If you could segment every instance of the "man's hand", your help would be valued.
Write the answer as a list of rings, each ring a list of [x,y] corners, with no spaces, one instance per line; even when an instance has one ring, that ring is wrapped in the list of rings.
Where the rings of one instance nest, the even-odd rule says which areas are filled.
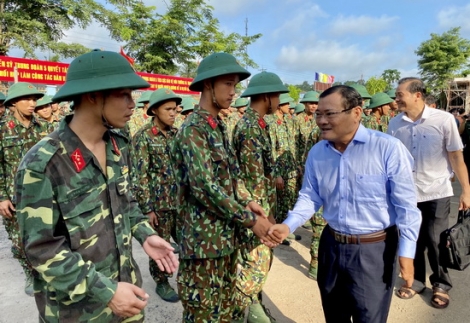
[[[160,270],[169,273],[174,273],[178,269],[179,263],[177,259],[175,254],[173,253],[174,249],[171,245],[160,237],[156,235],[150,235],[145,241],[143,245],[144,250],[157,264]]]
[[[466,210],[470,208],[470,194],[466,193],[467,192],[462,192],[462,193],[460,196],[459,206],[459,210]]]
[[[124,282],[119,282],[115,293],[108,305],[114,314],[126,318],[134,316],[138,314],[146,307],[149,296],[144,290],[132,284]]]
[[[145,215],[149,218],[149,222],[152,227],[152,228],[156,229],[156,228],[158,225],[158,220],[156,215],[154,211],[152,211],[148,213]]]
[[[414,280],[414,268],[413,259],[411,258],[399,257],[399,262],[401,274],[402,277],[405,282],[405,287],[411,288]]]
[[[0,215],[1,215],[6,218],[11,218],[13,217],[13,213],[12,212],[16,211],[13,205],[10,200],[5,200],[1,202],[0,203]]]
[[[246,207],[246,209],[254,213],[258,216],[260,216],[266,218],[268,217],[263,208],[257,203],[253,201],[250,201]]]
[[[290,230],[288,226],[284,224],[276,224],[271,227],[268,232],[268,236],[270,240],[275,242],[278,244],[282,243],[287,237],[289,235],[290,231]]]
[[[270,228],[273,225],[269,219],[264,217],[258,217],[256,222],[254,226],[251,229],[256,236],[259,237],[262,242],[263,243],[269,247],[274,248],[277,244],[277,243],[267,235]]]
[[[276,178],[276,182],[275,184],[277,189],[279,190],[283,190],[284,188],[284,181],[282,177],[280,176]]]

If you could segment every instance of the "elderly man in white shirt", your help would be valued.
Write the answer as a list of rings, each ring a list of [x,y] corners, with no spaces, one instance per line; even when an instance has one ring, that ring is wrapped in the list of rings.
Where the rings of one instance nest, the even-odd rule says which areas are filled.
[[[430,279],[433,290],[431,305],[437,308],[446,308],[449,303],[448,291],[453,287],[447,269],[440,259],[440,253],[445,252],[445,246],[441,241],[442,234],[449,227],[450,199],[453,194],[451,179],[454,172],[462,186],[459,209],[468,209],[470,205],[470,189],[467,170],[462,153],[463,145],[453,116],[446,112],[431,108],[425,105],[424,100],[426,94],[425,85],[420,79],[411,77],[400,80],[396,93],[396,102],[401,113],[390,121],[388,134],[400,139],[410,152],[414,159],[413,173],[417,191],[418,205],[422,215],[422,223],[419,235],[414,263],[415,271],[414,282],[412,288],[403,287],[397,290],[397,296],[404,299],[408,299],[424,291],[426,287],[425,251],[427,248],[429,261],[432,272]]]

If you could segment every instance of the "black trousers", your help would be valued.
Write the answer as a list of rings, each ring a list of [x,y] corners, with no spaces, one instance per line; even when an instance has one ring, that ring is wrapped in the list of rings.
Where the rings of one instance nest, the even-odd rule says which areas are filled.
[[[418,203],[418,208],[420,209],[422,217],[422,222],[417,243],[416,255],[414,260],[415,274],[415,279],[414,288],[418,290],[425,286],[426,278],[426,265],[425,254],[426,248],[429,262],[432,272],[430,279],[431,286],[436,286],[448,291],[452,288],[451,280],[447,270],[442,264],[440,257],[446,252],[445,245],[445,239],[443,239],[444,231],[448,229],[449,225],[450,203],[450,197]]]
[[[342,244],[335,241],[327,225],[320,238],[319,253],[318,284],[320,291],[325,318],[327,323],[350,323],[352,318],[353,323],[382,323],[387,321],[395,279],[395,269],[398,240],[396,229],[388,233],[386,241],[368,244]]]

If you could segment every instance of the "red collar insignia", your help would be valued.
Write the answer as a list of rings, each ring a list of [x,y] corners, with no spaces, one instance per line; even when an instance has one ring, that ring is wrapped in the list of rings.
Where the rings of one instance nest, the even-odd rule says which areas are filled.
[[[157,135],[158,134],[158,130],[154,125],[151,130],[153,134],[153,135]]]
[[[278,119],[277,122],[278,125],[281,125],[282,124],[282,120],[280,119]]]
[[[79,148],[78,148],[72,153],[71,158],[74,164],[75,168],[77,172],[80,172],[85,168],[86,164],[84,160],[81,152]]]
[[[148,117],[148,115],[144,113],[143,115],[144,119],[147,119]]]
[[[263,129],[267,128],[266,127],[266,123],[263,118],[260,118],[258,121],[259,126]]]
[[[116,142],[117,141],[113,138],[115,137],[110,137],[113,147],[114,151],[117,156],[121,156],[119,155],[121,154]]]
[[[11,129],[13,129],[15,126],[14,120],[13,122],[12,120],[8,123],[8,127]]]
[[[217,122],[211,115],[209,116],[208,116],[207,120],[212,129],[215,130],[217,126]]]
[[[306,122],[310,119],[309,118],[308,116],[305,116],[305,120]]]

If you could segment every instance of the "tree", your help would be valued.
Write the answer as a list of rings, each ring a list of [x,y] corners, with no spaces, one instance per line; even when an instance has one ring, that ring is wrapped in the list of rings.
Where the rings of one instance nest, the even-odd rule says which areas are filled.
[[[122,19],[114,24],[110,36],[119,41],[124,41],[129,55],[136,60],[136,69],[152,73],[173,74],[179,73],[186,76],[194,76],[195,68],[202,59],[212,53],[222,51],[230,53],[237,57],[243,66],[256,68],[257,66],[247,53],[247,47],[261,37],[261,33],[251,36],[243,36],[237,33],[231,33],[227,34],[222,32],[217,19],[213,17],[213,7],[207,4],[205,0],[172,0],[169,4],[168,9],[165,14],[158,14],[154,6],[146,6],[140,2],[129,4],[116,5]]]
[[[394,69],[387,69],[383,71],[382,75],[382,79],[384,79],[387,83],[387,88],[384,90],[390,90],[394,87],[393,84],[398,82],[399,81],[401,77],[401,73],[398,70]]]
[[[303,81],[303,83],[299,85],[297,85],[295,86],[301,90],[301,91],[306,92],[313,90],[313,85],[307,81]]]
[[[468,60],[470,56],[470,41],[460,37],[460,27],[456,27],[440,35],[432,33],[430,39],[421,43],[415,53],[419,56],[418,65],[421,76],[434,93],[438,93],[447,88],[449,80],[461,75],[461,72],[469,68]]]
[[[74,27],[86,28],[92,21],[96,21],[107,27],[114,21],[118,21],[119,17],[110,9],[98,1],[88,0],[41,0],[37,1],[19,0],[0,0],[0,55],[7,55],[12,46],[24,50],[26,57],[36,58],[34,51],[38,49],[44,51],[49,51],[62,57],[75,57],[87,51],[87,48],[77,43],[69,44],[59,41],[64,37],[64,32]],[[132,2],[121,0],[107,0],[108,4],[112,5]]]
[[[385,81],[382,77],[378,78],[374,77],[370,77],[365,84],[365,86],[367,90],[370,95],[373,95],[380,92],[384,92],[386,89],[388,85],[387,81]]]
[[[289,95],[296,101],[294,102],[298,102],[300,97],[300,93],[303,91],[295,85],[287,85],[289,91]]]

